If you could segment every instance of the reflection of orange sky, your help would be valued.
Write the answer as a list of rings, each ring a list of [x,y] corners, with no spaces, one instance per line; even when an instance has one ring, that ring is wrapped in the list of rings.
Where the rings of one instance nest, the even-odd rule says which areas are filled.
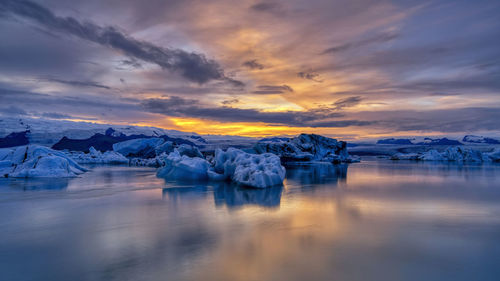
[[[293,200],[284,200],[278,212],[272,212],[264,210],[259,211],[252,207],[243,209],[232,215],[233,220],[244,220],[247,228],[233,236],[225,236],[207,256],[204,263],[192,270],[186,280],[330,280],[337,280],[366,280],[362,278],[351,278],[357,273],[363,274],[358,267],[371,258],[383,258],[381,251],[391,251],[393,246],[391,239],[399,232],[403,236],[411,233],[404,234],[406,224],[428,222],[432,220],[442,220],[456,222],[473,221],[479,216],[484,219],[494,206],[480,206],[476,204],[465,204],[459,201],[449,200],[428,200],[416,201],[410,199],[376,198],[358,196],[349,192],[338,192],[330,191],[330,193]],[[360,257],[359,264],[344,261],[356,262],[356,251],[364,252],[368,257]],[[395,263],[400,256],[386,256],[385,258]],[[418,243],[428,238],[423,235],[422,239],[413,237],[413,242]],[[415,249],[419,247],[411,244],[408,249]]]

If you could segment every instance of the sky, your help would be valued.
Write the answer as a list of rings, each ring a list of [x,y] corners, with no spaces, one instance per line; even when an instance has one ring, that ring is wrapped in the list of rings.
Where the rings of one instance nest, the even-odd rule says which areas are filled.
[[[247,136],[292,135],[303,132],[353,139],[394,136],[480,134],[499,135],[500,129],[500,1],[431,1],[307,0],[268,1],[192,0],[93,0],[80,1],[46,0],[40,1],[0,0],[0,115],[8,116],[86,121],[102,123],[145,125],[208,134],[226,134]]]

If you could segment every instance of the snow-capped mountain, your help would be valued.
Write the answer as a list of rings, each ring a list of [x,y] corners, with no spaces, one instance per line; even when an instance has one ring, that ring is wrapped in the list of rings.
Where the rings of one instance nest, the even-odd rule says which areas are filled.
[[[487,144],[500,144],[500,142],[499,140],[487,137],[472,135],[466,135],[462,140],[462,142],[467,143]]]
[[[204,143],[205,140],[198,134],[189,132],[184,132],[153,127],[121,125],[102,124],[87,122],[77,122],[62,120],[39,119],[33,118],[22,118],[0,117],[0,139],[14,132],[28,132],[27,136],[30,144],[38,144],[50,147],[59,141],[64,137],[71,139],[86,139],[98,133],[105,134],[110,127],[115,131],[111,132],[115,135],[132,135],[161,136],[166,135],[174,137],[180,137],[191,140],[196,143]]]

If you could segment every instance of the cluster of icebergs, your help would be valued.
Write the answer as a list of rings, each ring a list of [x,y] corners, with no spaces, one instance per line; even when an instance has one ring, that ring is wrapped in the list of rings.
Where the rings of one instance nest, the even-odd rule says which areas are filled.
[[[102,152],[91,146],[88,153],[71,151],[62,152],[38,145],[32,145],[22,146],[0,150],[0,173],[6,177],[73,177],[87,171],[78,164],[125,164],[137,166],[152,166],[159,167],[157,175],[169,180],[194,180],[229,181],[242,185],[257,188],[263,188],[282,184],[285,177],[285,168],[280,163],[290,161],[320,161],[332,163],[350,162],[357,161],[348,155],[346,148],[346,143],[318,135],[301,134],[297,138],[262,141],[256,144],[253,150],[245,151],[231,147],[225,150],[216,149],[213,155],[205,157],[196,145],[182,144],[172,142],[160,137],[137,138],[116,143],[112,145],[113,150]]]
[[[112,151],[107,151],[103,153],[97,150],[93,147],[90,146],[89,153],[77,152],[69,152],[66,154],[79,164],[128,164],[130,160],[118,152]]]
[[[398,153],[390,157],[391,160],[406,160],[429,161],[443,161],[466,162],[475,162],[479,163],[486,162],[500,162],[500,149],[496,149],[491,152],[484,153],[473,149],[461,147],[449,147],[442,152],[435,150],[430,150],[425,152],[419,153]]]
[[[61,152],[43,146],[33,145],[26,145],[24,146],[20,146],[0,149],[0,175],[4,177],[24,178],[39,177],[74,177],[87,171],[87,170],[75,162],[72,158]]]

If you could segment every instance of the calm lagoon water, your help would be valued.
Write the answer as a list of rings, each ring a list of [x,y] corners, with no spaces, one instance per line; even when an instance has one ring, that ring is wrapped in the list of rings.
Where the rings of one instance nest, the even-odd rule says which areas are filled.
[[[285,186],[259,190],[241,188],[225,183],[190,183],[168,182],[155,177],[155,169],[105,166],[95,167],[81,178],[50,180],[26,180],[0,179],[0,280],[121,280],[235,280],[441,280],[500,280],[500,165],[468,165],[403,162],[371,159],[350,166],[324,164],[288,167]]]

